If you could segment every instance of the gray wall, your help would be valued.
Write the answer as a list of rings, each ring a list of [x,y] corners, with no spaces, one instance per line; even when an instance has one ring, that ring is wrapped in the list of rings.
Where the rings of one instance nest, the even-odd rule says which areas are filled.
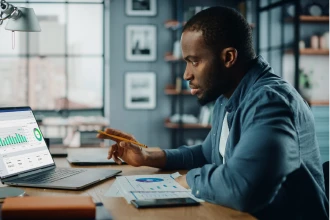
[[[171,38],[171,32],[164,27],[164,21],[173,18],[172,1],[166,0],[161,0],[157,1],[157,15],[153,17],[126,16],[125,11],[125,0],[112,0],[110,4],[110,127],[122,130],[133,135],[141,142],[151,146],[158,146],[164,148],[170,147],[170,132],[163,125],[164,119],[170,115],[170,98],[164,95],[163,89],[170,81],[170,65],[164,61],[163,57],[166,51],[170,51],[172,47]],[[129,110],[124,107],[124,74],[129,71],[152,71],[156,73],[156,89],[157,93],[156,98],[156,108],[152,110]],[[157,28],[157,60],[154,62],[127,62],[125,58],[125,27],[130,24],[154,24]]]

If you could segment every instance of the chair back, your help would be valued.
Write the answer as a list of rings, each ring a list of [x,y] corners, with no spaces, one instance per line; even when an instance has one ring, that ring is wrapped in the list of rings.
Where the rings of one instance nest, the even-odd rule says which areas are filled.
[[[323,172],[324,176],[325,190],[327,198],[329,199],[329,161],[327,161],[323,163]]]

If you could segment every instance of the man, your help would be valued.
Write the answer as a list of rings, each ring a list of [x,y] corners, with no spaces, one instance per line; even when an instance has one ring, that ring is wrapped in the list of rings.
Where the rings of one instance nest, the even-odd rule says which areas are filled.
[[[294,88],[275,74],[267,62],[261,57],[256,57],[252,45],[251,29],[245,19],[235,10],[224,7],[214,7],[202,11],[189,20],[183,30],[181,41],[183,57],[187,63],[183,78],[189,81],[192,95],[196,95],[202,105],[215,100],[212,125],[212,129],[202,144],[190,147],[183,146],[177,149],[153,151],[147,151],[133,144],[113,139],[117,143],[110,147],[108,158],[112,158],[120,164],[119,158],[134,166],[150,166],[165,169],[188,169],[187,174],[178,178],[177,181],[186,188],[190,188],[195,196],[207,201],[250,213],[261,219],[328,219],[328,201],[324,192],[324,180],[321,168],[319,149],[316,139],[313,116],[308,106]],[[106,129],[107,133],[135,140],[133,136],[114,129]],[[99,134],[98,138],[108,138]]]

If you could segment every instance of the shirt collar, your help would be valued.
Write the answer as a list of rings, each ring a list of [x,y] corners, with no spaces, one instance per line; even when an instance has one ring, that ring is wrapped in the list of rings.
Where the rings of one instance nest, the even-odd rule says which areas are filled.
[[[240,103],[245,97],[249,90],[257,80],[258,79],[267,72],[271,69],[270,65],[264,60],[262,56],[258,56],[254,61],[254,63],[244,76],[238,86],[235,90],[232,95],[229,99],[225,107],[226,111],[230,112],[235,111],[238,107]]]

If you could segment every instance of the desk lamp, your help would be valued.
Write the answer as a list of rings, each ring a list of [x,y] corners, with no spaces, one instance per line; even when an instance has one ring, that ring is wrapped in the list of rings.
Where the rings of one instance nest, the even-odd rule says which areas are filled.
[[[32,8],[16,7],[11,4],[7,3],[5,0],[1,0],[0,7],[0,25],[2,25],[3,21],[9,19],[5,28],[7,30],[13,31],[30,32],[40,32],[41,30],[38,20]]]

